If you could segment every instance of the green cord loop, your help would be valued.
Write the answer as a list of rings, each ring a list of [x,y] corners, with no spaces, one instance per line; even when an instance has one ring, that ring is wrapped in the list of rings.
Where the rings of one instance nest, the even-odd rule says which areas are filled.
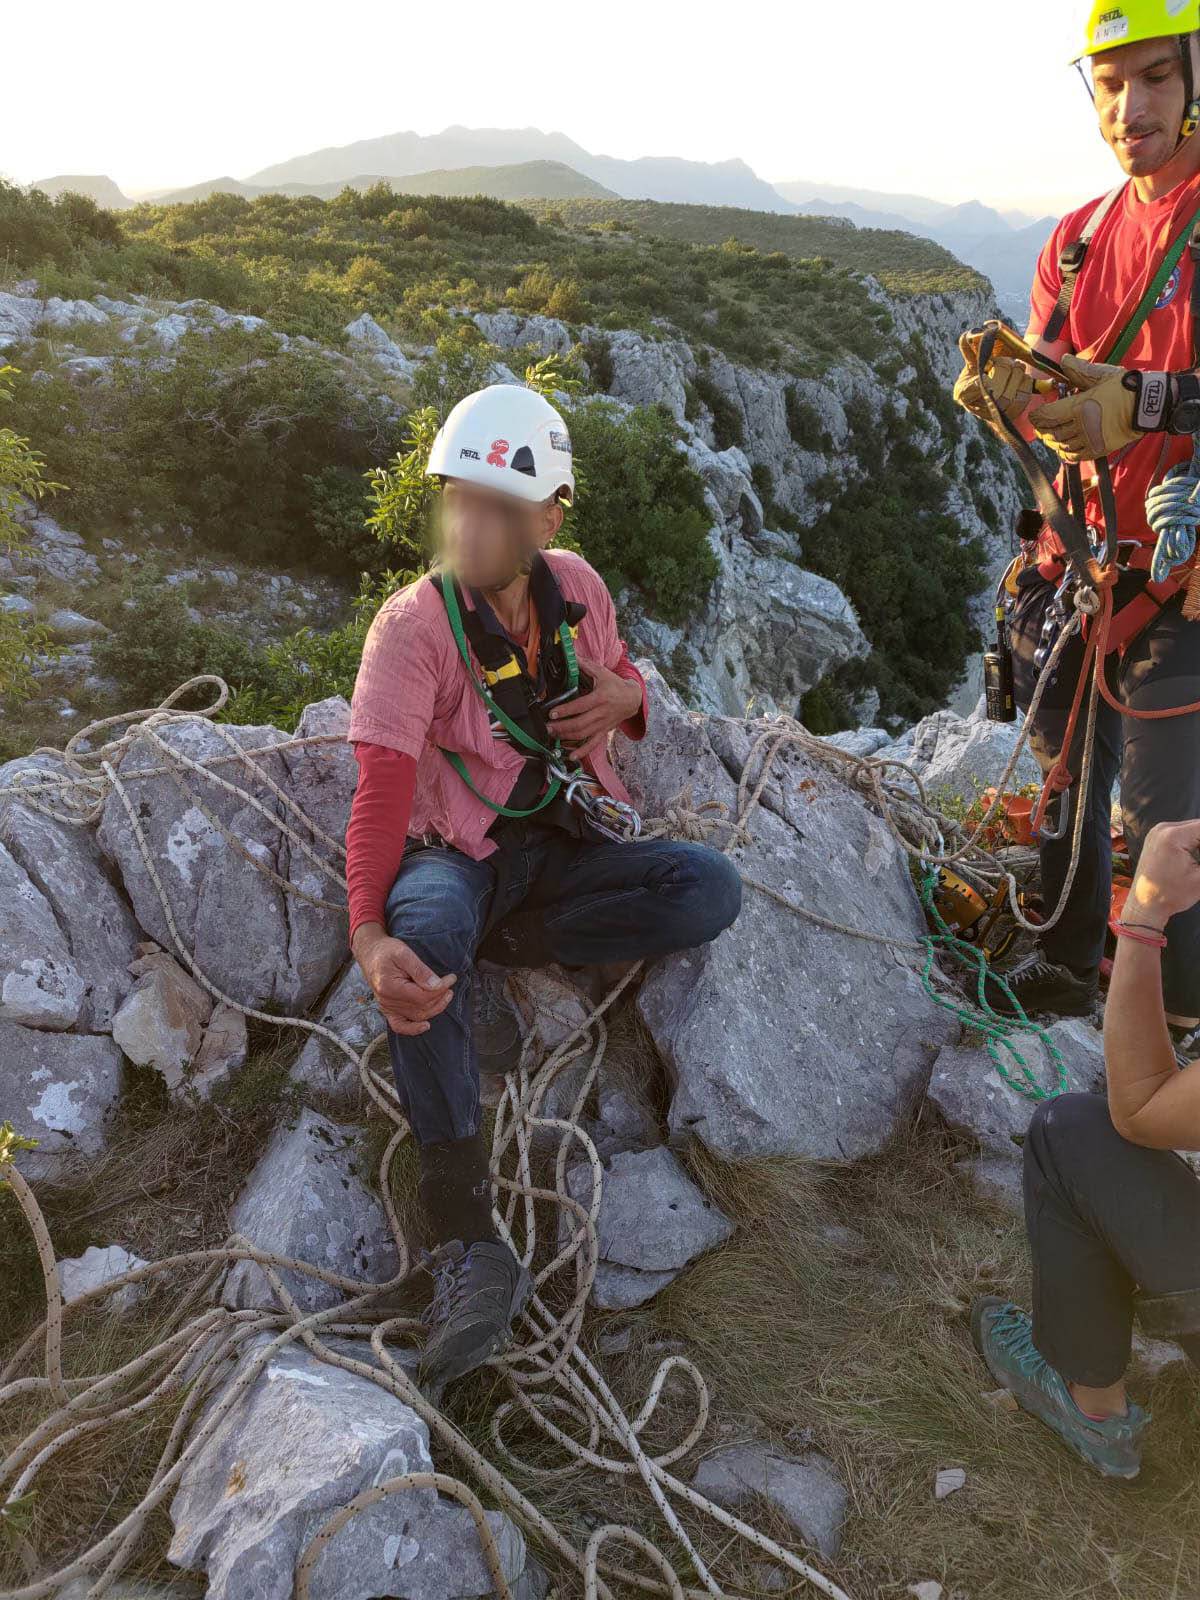
[[[1035,1102],[1055,1098],[1068,1089],[1064,1057],[1044,1027],[1028,1017],[1001,975],[989,969],[984,951],[953,934],[933,901],[938,875],[936,867],[926,867],[919,889],[922,905],[940,931],[925,937],[926,957],[921,976],[922,985],[934,1003],[956,1016],[963,1024],[984,1035],[986,1047],[1001,1080],[1014,1091]],[[938,993],[931,980],[939,950],[948,953],[964,965],[976,970],[976,1006],[960,1004]],[[1048,1091],[1038,1081],[1013,1039],[1025,1034],[1039,1038],[1054,1065],[1058,1083]],[[989,977],[1017,1009],[1017,1017],[1000,1015],[987,1001],[985,991]],[[1003,1048],[1019,1068],[1019,1076],[1013,1074],[1002,1055]]]

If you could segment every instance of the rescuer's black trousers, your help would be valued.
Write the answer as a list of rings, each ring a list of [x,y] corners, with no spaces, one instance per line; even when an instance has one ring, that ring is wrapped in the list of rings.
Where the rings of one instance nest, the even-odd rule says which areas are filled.
[[[1024,1204],[1033,1268],[1034,1342],[1041,1354],[1069,1381],[1104,1388],[1121,1379],[1128,1365],[1135,1311],[1147,1332],[1177,1341],[1200,1366],[1200,1181],[1175,1153],[1133,1146],[1115,1131],[1103,1096],[1066,1095],[1041,1103],[1031,1122],[1024,1147]]]
[[[1103,953],[1111,890],[1111,803],[1118,776],[1125,836],[1135,868],[1148,830],[1158,823],[1200,818],[1200,714],[1147,722],[1122,716],[1100,700],[1092,777],[1078,870],[1063,918],[1041,941],[1048,959],[1080,969],[1096,969]],[[1200,623],[1184,620],[1179,598],[1167,605],[1121,657],[1108,657],[1108,679],[1120,699],[1138,709],[1154,709],[1200,701]],[[1039,675],[1035,655],[1043,641],[1043,627],[1055,588],[1037,573],[1025,573],[1009,621],[1017,704],[1028,707]],[[1168,1013],[1184,1017],[1200,1017],[1200,906],[1171,920],[1163,963],[1164,1000]],[[1045,773],[1058,758],[1084,650],[1082,639],[1073,638],[1045,692],[1031,736],[1031,747]],[[1068,871],[1072,838],[1040,844],[1043,897],[1048,911],[1057,906]],[[1068,766],[1076,780],[1080,775],[1085,716],[1082,712]]]

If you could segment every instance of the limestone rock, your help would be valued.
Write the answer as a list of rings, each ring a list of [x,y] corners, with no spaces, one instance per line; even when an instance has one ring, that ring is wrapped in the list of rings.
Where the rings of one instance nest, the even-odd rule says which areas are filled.
[[[934,1489],[935,1500],[942,1500],[962,1489],[966,1483],[966,1473],[964,1469],[956,1467],[939,1470],[936,1475]]]
[[[973,801],[982,790],[999,782],[1011,757],[1021,725],[989,723],[980,705],[968,718],[949,710],[937,711],[907,732],[901,740],[871,752],[881,758],[898,758],[917,773],[936,802],[939,796]],[[1014,789],[1041,782],[1041,770],[1026,746],[1008,787]]]
[[[831,1462],[814,1450],[794,1459],[761,1444],[741,1444],[722,1449],[702,1459],[691,1484],[700,1493],[728,1510],[741,1507],[758,1495],[766,1499],[786,1518],[801,1540],[827,1558],[835,1559],[840,1551],[847,1496]]]
[[[605,1170],[597,1226],[600,1263],[591,1295],[593,1303],[602,1309],[625,1309],[649,1299],[674,1278],[694,1258],[730,1238],[734,1225],[702,1195],[671,1151],[660,1147],[651,1150],[622,1152],[612,1157]],[[586,1208],[593,1198],[591,1165],[582,1163],[569,1169],[567,1190]],[[564,1237],[571,1232],[571,1219],[564,1216],[559,1228]]]
[[[7,615],[28,619],[35,615],[37,609],[34,603],[21,593],[7,593],[0,596],[0,613]]]
[[[6,848],[0,844],[0,1021],[54,1030],[69,1029],[79,1016],[85,992],[84,981],[75,965],[49,902]]]
[[[245,1064],[248,1053],[247,1025],[245,1015],[235,1007],[220,1003],[214,1007],[187,1080],[188,1088],[207,1101]]]
[[[86,550],[82,537],[73,530],[64,529],[49,513],[28,501],[17,515],[22,527],[23,548],[11,555],[12,569],[15,573],[39,578],[44,577],[66,583],[80,585],[95,581],[100,575],[99,562]]]
[[[978,1198],[1018,1217],[1022,1216],[1024,1211],[1021,1162],[1014,1158],[1017,1153],[1014,1146],[1012,1154],[976,1157],[956,1162],[953,1170],[966,1181]]]
[[[356,962],[351,961],[333,987],[317,1019],[345,1040],[360,1052],[386,1027],[372,992]],[[336,1046],[318,1034],[309,1034],[292,1069],[293,1078],[347,1106],[357,1103],[360,1091],[358,1067]]]
[[[136,982],[112,1020],[112,1035],[127,1057],[137,1065],[151,1067],[162,1075],[173,1094],[183,1086],[188,1068],[198,1054],[212,1010],[212,998],[171,956],[161,952],[144,957],[134,964]]]
[[[313,898],[340,907],[345,894],[271,818],[279,817],[306,839],[305,825],[261,782],[231,759],[227,740],[202,718],[172,722],[160,735],[168,746],[195,762],[214,760],[213,772],[254,793],[267,815],[190,770],[186,780],[206,809],[188,802],[169,775],[160,771],[164,753],[146,737],[139,737],[124,751],[118,768],[170,900],[180,935],[207,979],[242,1005],[303,1013],[325,989],[345,960],[346,922],[344,911],[312,903]],[[224,730],[242,749],[263,751],[252,759],[331,839],[343,838],[354,784],[354,761],[349,746],[301,718],[296,735],[321,734],[335,742],[298,746],[272,727],[232,727]],[[141,927],[164,947],[174,948],[163,909],[118,795],[106,801],[98,837],[102,846],[116,863]],[[289,894],[253,863],[258,863],[312,899]],[[331,847],[315,837],[310,845],[319,860],[334,861]]]
[[[74,1025],[80,1031],[108,1031],[116,1007],[130,987],[129,966],[139,934],[128,903],[111,878],[111,867],[98,847],[94,830],[55,821],[16,795],[0,795],[0,842],[46,901],[84,990]],[[37,756],[0,766],[0,790],[17,784],[44,782],[62,769],[56,758]]]
[[[362,1137],[359,1128],[336,1124],[306,1108],[292,1127],[277,1127],[230,1213],[231,1229],[260,1247],[363,1282],[383,1282],[398,1271],[397,1251],[381,1206],[356,1174],[354,1156]],[[241,1308],[272,1306],[275,1298],[263,1271],[252,1262],[238,1262],[226,1276],[224,1303]],[[304,1311],[323,1309],[346,1297],[333,1286],[295,1272],[284,1272],[281,1279]]]
[[[531,346],[543,354],[568,354],[573,343],[570,329],[559,319],[539,315],[527,316],[509,311],[478,313],[471,318],[487,340],[501,349],[510,349]]]
[[[1016,1162],[1020,1154],[1015,1141],[1024,1136],[1037,1104],[1003,1082],[985,1049],[949,1046],[939,1053],[930,1079],[928,1098],[952,1129],[971,1135],[987,1154]],[[1062,1054],[1066,1077],[1066,1092],[1095,1092],[1103,1083],[1103,1040],[1095,1028],[1081,1019],[1066,1019],[1053,1024],[1046,1032]],[[1038,1084],[1050,1091],[1057,1085],[1057,1071],[1037,1037],[1022,1037],[1017,1042]],[[1009,1062],[1010,1073],[1019,1079],[1019,1068]]]
[[[687,408],[686,384],[695,364],[688,346],[679,340],[654,341],[627,329],[601,335],[607,344],[613,374],[609,392],[615,397],[634,405],[663,405],[677,421],[682,422]]]
[[[956,1032],[955,1026],[924,992],[909,955],[814,926],[765,895],[747,888],[740,919],[715,943],[656,963],[639,993],[638,1006],[675,1083],[669,1125],[674,1143],[694,1137],[727,1158],[791,1153],[822,1159],[853,1159],[881,1147],[924,1090],[934,1050]],[[884,824],[842,780],[804,755],[782,758],[751,823],[754,842],[732,853],[742,871],[824,917],[901,942],[921,939],[926,925],[902,853]],[[620,768],[645,816],[657,816],[684,790],[695,805],[714,799],[736,812],[736,782],[754,739],[771,725],[690,716],[647,662],[652,701],[649,736],[640,744],[619,746]]]
[[[62,299],[58,297],[51,297],[44,302],[41,320],[46,326],[60,330],[82,325],[104,326],[109,320],[107,313],[91,302],[83,299]]]
[[[120,1094],[122,1066],[120,1049],[108,1037],[51,1033],[0,1021],[0,1121],[10,1120],[19,1134],[39,1139],[38,1149],[18,1156],[17,1164],[29,1180],[61,1181],[73,1170],[73,1157],[93,1157],[104,1149],[106,1124]]]
[[[104,634],[108,631],[100,622],[71,609],[63,607],[53,611],[47,620],[50,630],[57,638],[70,642],[93,638]]]
[[[410,381],[416,374],[416,365],[394,342],[382,327],[365,311],[345,327],[344,331],[349,341],[402,381]]]
[[[105,1247],[89,1246],[80,1257],[57,1262],[63,1301],[70,1303],[116,1278],[147,1264],[144,1260],[132,1254],[118,1243]],[[99,1302],[103,1309],[121,1314],[131,1311],[146,1294],[143,1284],[130,1284],[112,1293]]]
[[[22,342],[32,337],[35,329],[43,318],[43,304],[41,300],[19,295],[0,292],[0,351],[10,345]]]
[[[167,1555],[176,1566],[206,1573],[208,1600],[290,1600],[297,1561],[320,1526],[358,1493],[405,1473],[433,1471],[427,1427],[412,1409],[365,1378],[324,1363],[293,1343],[272,1355],[244,1398],[232,1408],[185,1470],[169,1510],[175,1530]],[[429,1489],[398,1492],[352,1518],[324,1549],[311,1578],[311,1600],[460,1600],[491,1595],[492,1586],[469,1511]],[[505,1515],[487,1512],[507,1580],[516,1585],[529,1563],[523,1537]],[[258,1358],[265,1338],[253,1343],[244,1360]],[[364,1341],[359,1358],[374,1364]]]

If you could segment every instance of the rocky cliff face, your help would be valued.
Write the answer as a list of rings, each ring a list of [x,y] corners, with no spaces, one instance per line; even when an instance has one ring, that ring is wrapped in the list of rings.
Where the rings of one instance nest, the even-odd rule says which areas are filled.
[[[961,332],[995,314],[985,295],[970,293],[892,299],[875,284],[871,293],[893,321],[887,355],[874,365],[850,355],[816,378],[744,366],[668,335],[654,341],[632,331],[582,330],[588,348],[602,352],[591,377],[622,405],[664,405],[680,426],[688,455],[707,487],[719,573],[707,611],[686,628],[673,630],[646,616],[634,619],[633,637],[660,661],[690,666],[689,697],[702,709],[738,715],[748,706],[795,712],[799,698],[833,668],[871,649],[838,587],[802,568],[800,532],[817,524],[842,492],[872,482],[885,494],[890,443],[899,422],[906,437],[948,480],[944,504],[925,508],[954,516],[966,539],[979,538],[988,552],[988,586],[972,602],[977,624],[984,620],[990,584],[1008,556],[1009,531],[1021,504],[1018,475],[1004,455],[984,445],[976,427],[952,406],[950,391],[961,364],[956,343]],[[571,331],[559,320],[495,312],[473,318],[487,338],[502,349],[524,346],[564,354],[572,345]],[[964,711],[979,697],[979,675],[972,665],[953,704]]]
[[[598,395],[614,406],[663,405],[681,428],[681,446],[705,484],[717,576],[704,610],[682,627],[671,627],[641,609],[634,594],[621,596],[623,620],[635,648],[652,655],[693,705],[706,711],[738,715],[747,710],[797,712],[801,698],[833,670],[870,652],[871,643],[843,590],[804,565],[804,537],[843,495],[867,484],[887,496],[889,460],[899,438],[941,471],[945,503],[918,508],[921,513],[949,512],[967,538],[984,540],[992,568],[999,567],[1019,502],[1015,473],[950,403],[959,331],[984,319],[990,308],[981,294],[891,298],[874,284],[871,293],[891,322],[876,363],[848,355],[817,377],[739,365],[713,349],[692,347],[664,327],[655,339],[630,330],[573,329],[557,319],[504,312],[474,315],[479,330],[499,349],[566,353],[582,340]],[[73,333],[92,347],[104,327],[122,352],[143,351],[147,361],[170,362],[181,339],[191,329],[266,325],[201,302],[42,299],[23,284],[19,294],[0,294],[0,350],[14,351],[40,331],[52,330],[56,358],[77,384],[105,383],[112,358],[72,344]],[[39,575],[89,588],[112,563],[130,558],[117,540],[87,541],[43,516],[29,517],[30,550],[18,559],[0,557],[0,576],[15,593],[4,597],[5,607],[37,612]],[[346,326],[346,350],[322,352],[370,392],[403,393],[431,351],[401,348],[365,313]],[[966,710],[978,694],[978,682],[969,675],[955,704]],[[68,647],[86,672],[87,640]],[[189,576],[204,578],[203,562],[190,559]],[[863,722],[873,721],[875,704],[858,707]]]

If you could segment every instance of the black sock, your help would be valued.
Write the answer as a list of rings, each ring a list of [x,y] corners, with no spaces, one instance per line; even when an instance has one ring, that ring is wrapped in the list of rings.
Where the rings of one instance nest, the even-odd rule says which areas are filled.
[[[492,1217],[492,1205],[487,1148],[482,1133],[467,1138],[424,1145],[420,1150],[419,1192],[426,1220],[427,1237],[432,1247],[458,1240],[468,1247],[477,1242],[494,1240],[497,1236]]]

